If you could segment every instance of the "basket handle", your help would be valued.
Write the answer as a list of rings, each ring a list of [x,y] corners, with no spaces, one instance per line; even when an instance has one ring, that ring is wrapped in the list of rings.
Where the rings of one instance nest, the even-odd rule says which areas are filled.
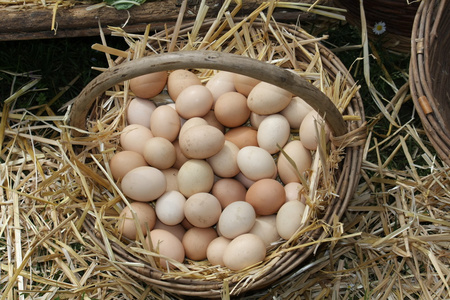
[[[335,136],[341,136],[347,132],[347,128],[340,112],[327,96],[306,80],[293,72],[265,62],[239,55],[214,51],[183,51],[152,55],[120,64],[109,69],[91,80],[74,100],[70,115],[69,125],[76,128],[86,129],[85,123],[88,113],[96,98],[113,86],[119,83],[141,75],[162,71],[196,68],[223,70],[248,76],[280,87],[303,99],[324,118]],[[72,130],[73,135],[79,136],[80,132],[76,130]]]

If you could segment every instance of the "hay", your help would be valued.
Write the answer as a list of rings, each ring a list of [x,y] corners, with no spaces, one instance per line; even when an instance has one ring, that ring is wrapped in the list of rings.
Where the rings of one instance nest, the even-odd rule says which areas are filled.
[[[47,105],[22,109],[14,109],[14,99],[22,97],[27,87],[10,97],[5,103],[1,116],[0,135],[1,139],[0,204],[0,283],[1,299],[175,299],[180,298],[150,285],[146,287],[139,280],[121,271],[120,265],[140,268],[142,264],[133,260],[118,261],[110,241],[130,250],[144,254],[150,265],[155,255],[138,242],[130,247],[117,238],[115,226],[116,217],[125,198],[109,175],[107,162],[115,146],[116,128],[124,125],[122,100],[127,99],[126,88],[118,87],[107,94],[109,98],[94,113],[102,116],[101,122],[92,122],[91,130],[100,134],[72,140],[68,133],[67,120],[70,110],[61,115],[54,113]],[[398,88],[395,97],[388,102],[380,101],[378,107],[381,112],[370,117],[367,126],[370,133],[365,145],[365,159],[361,172],[363,178],[342,219],[331,224],[314,223],[309,226],[324,228],[332,234],[320,244],[313,242],[316,254],[291,275],[261,294],[255,294],[254,299],[349,299],[362,298],[391,299],[446,299],[450,297],[449,278],[450,222],[449,217],[450,191],[450,169],[433,152],[422,129],[413,127],[410,121],[401,123],[397,115],[410,98],[408,85]],[[292,57],[275,59],[270,49],[262,46],[241,49],[246,55],[274,61],[278,65],[302,64]],[[318,80],[325,86],[328,79],[319,66],[319,58],[302,73],[307,79]],[[116,34],[126,38],[138,54],[141,43],[148,44],[146,35],[130,35],[116,28]],[[346,97],[351,97],[356,88],[351,88],[335,96],[329,88],[330,98],[339,100],[338,106],[345,107]],[[295,43],[288,33],[272,28],[288,48]],[[92,237],[85,231],[83,225],[90,220],[96,220],[94,226],[101,234]],[[182,271],[193,278],[201,275],[201,269],[192,264]],[[380,133],[375,125],[381,120],[387,120],[390,127]],[[244,28],[242,43],[248,43],[251,37],[261,33],[249,32]],[[403,169],[392,168],[391,163],[396,160],[406,161]],[[184,47],[197,47],[196,38],[185,43]],[[170,41],[161,36],[160,45],[169,45]],[[221,270],[209,269],[211,279]],[[254,277],[246,276],[243,285],[248,284]],[[230,296],[224,283],[224,300]],[[206,72],[200,76],[206,80],[211,75]],[[112,55],[125,53],[103,51]],[[317,38],[311,37],[311,43],[317,42]]]

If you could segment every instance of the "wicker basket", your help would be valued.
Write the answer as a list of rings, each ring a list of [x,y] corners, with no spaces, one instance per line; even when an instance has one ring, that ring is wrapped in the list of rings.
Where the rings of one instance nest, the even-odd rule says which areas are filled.
[[[397,52],[406,53],[410,53],[410,44],[411,30],[419,3],[411,0],[409,4],[407,0],[371,0],[369,1],[364,1],[364,10],[366,19],[367,31],[371,40],[375,41],[380,40],[386,48]],[[346,18],[349,23],[357,27],[361,27],[360,0],[334,0],[336,5],[346,9]],[[379,35],[375,34],[372,29],[377,22],[384,22],[386,26],[386,31]]]
[[[357,92],[342,113],[336,107],[325,94],[321,93],[314,85],[289,70],[240,55],[213,51],[200,50],[152,55],[122,63],[109,69],[90,82],[75,100],[71,111],[70,120],[72,126],[85,129],[97,113],[91,113],[102,106],[98,103],[108,97],[103,96],[106,90],[123,81],[142,74],[163,70],[203,68],[229,71],[246,75],[277,85],[299,95],[325,116],[336,137],[340,137],[351,144],[342,149],[342,156],[334,175],[336,179],[336,196],[332,196],[327,206],[319,215],[321,224],[332,224],[343,215],[359,181],[363,152],[363,146],[366,134],[364,112],[362,102]],[[132,254],[121,244],[109,239],[109,243],[116,259],[120,263],[115,266],[130,276],[168,293],[183,296],[213,298],[220,298],[224,292],[225,282],[219,279],[200,278],[200,273],[195,277],[169,277],[164,271],[151,267],[140,257]],[[318,245],[317,244],[305,247],[293,247],[293,249],[273,258],[265,267],[260,276],[249,281],[242,278],[234,277],[225,283],[233,295],[252,295],[268,287],[272,288],[295,275],[295,271],[312,255]],[[353,86],[354,82],[346,69],[334,54],[319,43],[306,43],[302,46],[313,54],[320,50],[323,67],[334,81],[339,74],[344,76],[347,86]],[[83,226],[102,251],[108,251],[104,240],[96,225],[98,220],[88,213]],[[293,242],[298,246],[327,236],[322,225]],[[300,43],[311,38],[294,26],[277,23],[296,38]],[[149,39],[150,46],[157,46],[159,37],[168,38],[173,33],[169,32],[160,32]],[[302,52],[296,53],[298,61],[310,62],[314,58]],[[186,24],[179,31],[180,37],[185,37],[192,29],[192,24]],[[214,20],[207,20],[203,24],[199,32],[207,32]],[[264,28],[265,23],[254,21],[251,26],[259,29]],[[342,114],[349,115],[348,121],[344,121]],[[128,263],[139,263],[140,267],[134,267]],[[354,139],[352,144],[346,137]]]
[[[448,50],[450,46],[450,38],[448,31],[450,28],[450,2],[446,0],[440,1],[422,1],[415,19],[412,33],[410,71],[410,87],[415,106],[427,134],[438,154],[450,166],[450,76],[449,72],[450,68],[450,63],[448,57]]]

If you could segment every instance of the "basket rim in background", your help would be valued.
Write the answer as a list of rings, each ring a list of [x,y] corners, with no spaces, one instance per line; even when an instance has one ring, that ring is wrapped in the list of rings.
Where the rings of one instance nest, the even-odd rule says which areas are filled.
[[[411,45],[410,76],[409,80],[411,92],[415,107],[420,118],[426,133],[438,155],[446,164],[450,165],[450,115],[449,76],[438,72],[443,69],[441,64],[448,60],[448,49],[450,46],[450,39],[448,33],[450,26],[450,14],[449,1],[445,0],[439,1],[431,0],[421,2],[415,18],[412,32]]]
[[[196,280],[188,278],[165,278],[162,271],[147,266],[143,268],[130,266],[124,264],[119,267],[128,274],[142,281],[174,294],[195,297],[218,298],[222,295],[223,281],[212,281]],[[338,170],[337,191],[340,197],[334,197],[331,203],[324,214],[322,221],[328,224],[332,224],[336,215],[339,219],[343,214],[352,196],[360,178],[360,171],[363,155],[363,145],[345,148],[341,165],[341,169]],[[272,286],[281,280],[286,280],[299,265],[309,258],[315,249],[314,245],[309,247],[301,247],[294,251],[287,252],[272,265],[264,277],[260,278],[237,290],[238,295],[263,289]],[[351,86],[355,84],[345,67],[335,55],[324,46],[318,43],[314,44],[323,56],[323,63],[332,78],[340,73],[344,76],[347,84]],[[361,98],[358,93],[349,104],[346,110],[347,114],[360,117],[359,121],[347,121],[347,131],[364,129],[365,116]],[[88,214],[83,225],[85,229],[95,242],[106,251],[104,243],[95,226],[95,218]],[[133,256],[119,245],[111,242],[112,247],[117,259],[124,262],[140,262],[139,258]],[[289,31],[299,39],[304,38],[301,32],[294,26],[277,22],[277,25]],[[319,229],[314,231],[311,235],[301,239],[303,243],[312,238],[318,238],[323,230]],[[230,291],[240,282],[229,282]],[[188,24],[180,32],[188,32],[192,28]],[[212,20],[204,22],[203,27],[210,26]],[[254,22],[252,26],[263,26],[264,23]],[[158,33],[166,38],[167,31]]]

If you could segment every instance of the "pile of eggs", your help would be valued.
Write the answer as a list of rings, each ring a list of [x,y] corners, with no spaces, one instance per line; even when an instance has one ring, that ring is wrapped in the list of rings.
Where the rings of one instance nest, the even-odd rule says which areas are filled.
[[[129,85],[134,96],[126,110],[127,125],[120,134],[120,148],[109,161],[111,173],[123,193],[130,200],[130,205],[123,208],[117,226],[122,238],[133,240],[137,239],[137,225],[141,228],[151,249],[156,249],[162,255],[158,262],[164,268],[173,267],[172,260],[182,263],[187,259],[195,261],[207,260],[213,265],[225,266],[232,270],[239,270],[263,261],[270,246],[290,238],[301,227],[305,207],[299,175],[311,168],[312,152],[317,148],[315,122],[321,118],[304,100],[276,86],[241,75],[223,71],[216,72],[204,85],[196,74],[188,70],[175,70],[147,74],[130,80]],[[172,100],[157,106],[152,98],[166,94]],[[299,138],[294,138],[293,132],[299,131]],[[280,147],[284,150],[285,155],[280,153]]]

